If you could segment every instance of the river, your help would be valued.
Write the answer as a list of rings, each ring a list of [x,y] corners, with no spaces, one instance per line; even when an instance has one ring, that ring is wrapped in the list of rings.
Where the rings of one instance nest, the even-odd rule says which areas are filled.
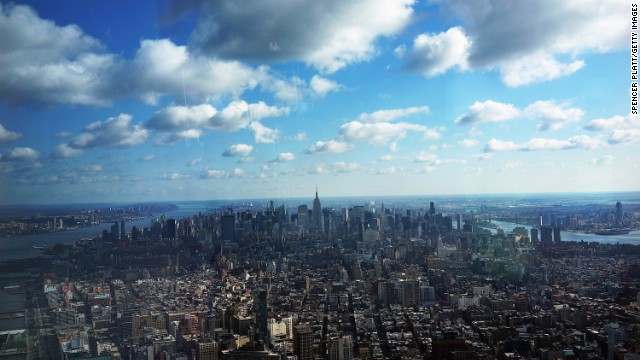
[[[45,246],[49,248],[58,243],[63,244],[75,243],[78,239],[91,238],[101,235],[103,230],[110,231],[113,223],[103,223],[96,226],[90,227],[84,227],[72,230],[31,235],[5,237],[0,239],[0,262],[12,259],[22,259],[36,257],[40,254],[40,250],[32,248],[34,246]],[[165,217],[179,219],[191,216],[207,210],[207,205],[203,202],[181,202],[176,204],[180,208],[165,213]],[[133,226],[140,228],[150,227],[151,221],[154,217],[125,222],[125,232],[130,233]]]
[[[632,231],[628,234],[622,235],[598,235],[591,233],[579,233],[567,231],[561,231],[561,241],[579,241],[583,240],[586,242],[596,242],[606,244],[614,244],[618,243],[625,244],[640,244],[640,231]],[[532,227],[514,223],[501,221],[493,221],[491,222],[497,225],[505,231],[505,233],[509,233],[516,227],[525,227],[529,232]],[[496,230],[490,229],[493,234],[497,232]]]

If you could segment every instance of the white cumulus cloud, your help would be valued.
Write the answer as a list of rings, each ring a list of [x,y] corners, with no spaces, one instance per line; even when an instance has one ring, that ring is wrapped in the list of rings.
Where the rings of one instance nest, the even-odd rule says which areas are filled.
[[[283,152],[285,153],[280,153],[276,158],[271,161],[272,163],[276,163],[287,162],[295,160],[296,158],[294,154],[290,152]]]
[[[549,53],[542,51],[531,55],[506,62],[500,65],[501,77],[504,83],[510,87],[516,87],[536,83],[548,81],[569,75],[581,69],[585,66],[585,62],[581,60],[576,60],[569,63],[564,63],[560,62]]]
[[[324,153],[336,154],[345,152],[353,149],[354,145],[347,142],[342,141],[338,140],[330,140],[325,142],[323,141],[318,141],[306,149],[305,152],[309,154]]]
[[[274,143],[278,139],[280,134],[278,130],[269,128],[265,126],[258,122],[253,122],[249,124],[249,128],[253,133],[255,142],[261,144],[265,144]]]
[[[417,124],[403,122],[395,123],[382,122],[378,123],[363,123],[359,121],[352,121],[342,125],[339,130],[340,135],[347,141],[351,142],[360,141],[365,141],[372,144],[382,145],[386,144],[390,141],[396,141],[405,138],[411,132],[421,133],[425,139],[438,139],[441,135],[437,130],[431,129],[425,126]]]
[[[640,128],[640,120],[638,116],[632,115],[627,116],[614,116],[610,118],[604,119],[595,119],[588,122],[584,129],[591,131],[616,130],[624,130],[636,128]]]
[[[16,147],[6,151],[0,155],[0,161],[7,162],[14,162],[37,159],[40,155],[38,151],[28,147]]]
[[[51,154],[51,157],[55,159],[62,159],[74,157],[80,155],[83,151],[83,150],[70,147],[68,144],[63,143],[56,146]]]
[[[309,85],[313,95],[321,97],[324,97],[327,93],[337,91],[343,87],[336,82],[320,76],[318,75],[314,75],[311,80]]]
[[[103,121],[97,121],[90,124],[84,128],[84,132],[72,138],[69,146],[76,149],[83,149],[97,147],[107,147],[118,148],[134,146],[144,143],[149,135],[149,131],[139,124],[131,125],[132,116],[127,114],[121,114]]]
[[[1,123],[0,126],[0,143],[5,142],[16,140],[22,137],[22,134],[5,129],[3,125]]]
[[[296,101],[295,97],[285,99],[287,93],[281,89],[295,88],[294,79],[281,79],[265,66],[253,67],[233,59],[224,60],[217,57],[209,57],[166,39],[142,39],[133,57],[129,59],[120,54],[110,53],[100,41],[84,33],[82,29],[73,24],[62,26],[41,17],[29,5],[0,5],[0,101],[13,105],[45,106],[59,104],[106,106],[119,99],[136,98],[152,105],[158,104],[163,97],[187,98],[198,103],[227,96],[237,98],[245,92],[258,88],[286,101]]]
[[[461,125],[465,125],[477,123],[492,122],[498,122],[510,120],[519,115],[519,110],[514,105],[487,100],[488,101],[481,102],[477,101],[469,107],[468,113],[456,119],[454,123]]]
[[[227,172],[223,171],[224,170],[210,169],[205,169],[202,173],[200,177],[203,178],[208,178],[210,179],[215,178],[215,179],[219,178],[223,178],[228,176]]]
[[[608,142],[611,144],[617,144],[632,143],[640,141],[640,129],[615,129],[608,138]]]
[[[226,157],[230,157],[241,156],[245,157],[249,155],[253,150],[253,146],[245,144],[234,144],[229,147],[226,151],[224,151],[222,155]]]
[[[405,67],[409,70],[419,72],[427,76],[433,76],[442,74],[452,68],[459,70],[465,70],[469,67],[467,61],[472,42],[465,34],[463,29],[458,26],[437,34],[420,34],[414,39],[413,46],[409,49],[403,46],[396,49],[396,54],[400,57],[405,59],[406,63]]]
[[[548,81],[572,74],[585,66],[584,60],[579,58],[582,54],[611,52],[628,47],[628,3],[623,0],[612,0],[605,3],[599,0],[570,0],[559,2],[552,0],[529,1],[525,0],[486,0],[478,1],[456,0],[434,0],[441,6],[441,10],[462,20],[462,26],[453,27],[444,32],[435,35],[423,34],[416,38],[411,48],[401,47],[395,51],[406,58],[406,68],[431,76],[443,73],[450,69],[461,71],[468,69],[475,70],[497,70],[505,84],[511,87],[523,86],[528,84]]]
[[[613,145],[629,143],[634,143],[640,140],[640,118],[636,115],[631,114],[627,116],[614,116],[610,118],[602,119],[595,119],[588,122],[584,129],[590,131],[611,131],[608,139],[608,143]]]
[[[414,157],[414,162],[422,163],[426,163],[428,167],[433,167],[445,164],[465,164],[467,160],[459,159],[441,159],[435,154],[429,153],[423,151],[419,153]]]
[[[308,0],[284,0],[275,5],[271,2],[253,1],[250,5],[238,3],[232,0],[219,0],[184,2],[175,0],[169,3],[166,18],[174,19],[194,9],[199,16],[197,29],[193,32],[191,42],[198,52],[217,57],[277,62],[281,61],[300,60],[324,73],[333,73],[351,64],[369,60],[376,54],[375,41],[381,37],[389,37],[398,33],[408,25],[412,17],[414,0],[357,0],[346,2],[339,0],[314,1]]]
[[[541,131],[552,130],[557,130],[569,123],[580,121],[584,115],[584,111],[578,108],[570,108],[567,103],[561,104],[557,104],[553,101],[538,101],[524,108],[524,114],[527,116],[540,121],[537,129]]]
[[[23,5],[0,5],[0,100],[10,104],[48,105],[61,103],[79,105],[108,105],[111,85],[109,73],[117,71],[119,61],[116,56],[102,53],[102,44],[96,39],[83,33],[81,29],[75,25],[57,26],[54,22],[40,18],[31,7]]]
[[[212,128],[211,119],[217,112],[215,108],[208,104],[202,104],[193,106],[169,106],[155,113],[145,125],[148,128],[161,131],[172,131],[189,129]]]
[[[378,110],[372,113],[363,113],[358,116],[357,120],[361,122],[371,123],[386,122],[390,122],[405,117],[416,114],[426,114],[430,111],[428,106],[420,106],[418,107],[412,107],[397,109],[386,109]]]
[[[145,124],[146,128],[165,134],[158,142],[170,144],[182,139],[199,138],[205,130],[232,132],[247,128],[253,132],[257,143],[272,143],[278,138],[278,132],[262,125],[259,121],[265,118],[283,116],[289,114],[289,107],[270,106],[261,101],[256,103],[248,103],[242,100],[234,100],[223,109],[219,111],[210,104],[203,104],[192,106],[169,106],[155,113],[153,117]]]
[[[266,68],[253,68],[237,61],[229,60],[212,59],[194,54],[185,46],[175,44],[170,39],[159,39],[155,40],[142,40],[135,56],[117,76],[118,80],[123,82],[131,92],[148,104],[157,104],[161,97],[169,95],[178,96],[186,96],[198,102],[227,95],[238,97],[246,91],[256,88],[259,84],[269,84],[274,81],[273,76],[269,75]]]
[[[159,177],[163,180],[170,180],[170,181],[186,179],[190,177],[189,174],[182,173],[178,172],[173,172],[167,173],[165,172]]]
[[[523,143],[517,143],[513,141],[505,141],[493,138],[485,145],[485,152],[519,151],[557,150],[584,149],[594,149],[602,146],[605,144],[600,140],[584,135],[577,135],[565,140],[556,139],[536,138],[531,139]]]
[[[232,102],[225,108],[213,116],[211,120],[211,124],[214,129],[224,131],[235,131],[247,127],[250,123],[259,121],[265,118],[285,116],[289,113],[289,107],[282,107],[270,106],[261,101],[257,103],[250,104],[241,100],[237,100]]]

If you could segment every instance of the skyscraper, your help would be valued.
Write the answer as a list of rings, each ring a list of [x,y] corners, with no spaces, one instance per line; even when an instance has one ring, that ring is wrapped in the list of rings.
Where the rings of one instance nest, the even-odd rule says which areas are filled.
[[[318,195],[318,191],[316,187],[316,194],[315,198],[313,202],[313,208],[312,212],[313,220],[313,226],[315,230],[320,232],[324,232],[324,221],[322,212],[321,208],[321,204]]]
[[[257,301],[257,309],[258,331],[258,337],[260,341],[264,344],[268,344],[268,327],[267,316],[268,312],[267,310],[268,306],[267,301],[267,290],[263,288],[259,290]]]
[[[294,354],[297,356],[298,360],[309,360],[313,359],[313,353],[312,349],[313,339],[313,334],[311,326],[308,324],[300,324],[294,327]]]
[[[121,239],[125,239],[125,221],[123,218],[120,223],[120,237]]]
[[[552,243],[553,239],[552,234],[553,236],[553,228],[549,226],[542,226],[540,229],[540,237],[541,241],[544,246],[550,246]]]
[[[221,235],[223,240],[233,241],[235,234],[235,216],[232,212],[232,214],[223,215],[221,219],[221,230],[222,234]]]
[[[177,234],[177,223],[175,219],[167,219],[166,224],[167,222],[167,237],[170,238],[175,238]]]
[[[607,334],[608,356],[608,360],[613,360],[614,358],[616,347],[617,346],[624,341],[625,337],[625,332],[624,328],[620,326],[620,324],[616,322],[608,323],[604,328]]]
[[[307,205],[299,205],[298,208],[298,225],[308,229],[309,226],[309,218],[308,209]]]
[[[113,225],[111,227],[111,232],[113,237],[116,242],[120,239],[118,222],[116,220]]]
[[[365,210],[364,206],[357,205],[359,206],[353,206],[353,219],[350,220],[355,224],[363,222],[365,219]]]
[[[571,230],[575,230],[579,225],[578,219],[576,215],[574,213],[570,218],[570,224],[569,226]]]
[[[621,202],[616,202],[615,209],[615,218],[616,222],[621,222],[623,217],[622,206]]]
[[[378,230],[385,231],[387,227],[387,219],[386,210],[384,206],[384,202],[381,203],[380,214],[378,214],[378,216],[380,219],[380,229]]]
[[[347,335],[343,336],[334,336],[330,337],[328,344],[328,356],[329,360],[349,360],[353,359],[353,341],[351,335]]]
[[[554,242],[556,243],[560,243],[561,241],[561,228],[557,226],[553,228],[553,232]]]

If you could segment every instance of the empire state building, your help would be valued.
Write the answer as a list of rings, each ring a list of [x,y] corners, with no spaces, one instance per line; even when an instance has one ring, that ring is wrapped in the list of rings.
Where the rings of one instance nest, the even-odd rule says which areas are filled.
[[[317,186],[316,188],[316,195],[313,204],[312,216],[313,220],[313,228],[318,231],[324,233],[324,223],[320,200],[319,201]]]

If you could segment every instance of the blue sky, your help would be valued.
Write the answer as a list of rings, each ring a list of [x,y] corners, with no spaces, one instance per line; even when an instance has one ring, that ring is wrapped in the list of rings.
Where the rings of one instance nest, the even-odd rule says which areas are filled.
[[[0,204],[312,197],[317,184],[322,196],[361,196],[554,192],[639,191],[640,119],[630,115],[630,6],[625,0],[607,1],[496,0],[468,1],[355,0],[350,2],[293,0],[253,1],[214,0],[150,2],[111,1],[1,2],[0,18]]]

